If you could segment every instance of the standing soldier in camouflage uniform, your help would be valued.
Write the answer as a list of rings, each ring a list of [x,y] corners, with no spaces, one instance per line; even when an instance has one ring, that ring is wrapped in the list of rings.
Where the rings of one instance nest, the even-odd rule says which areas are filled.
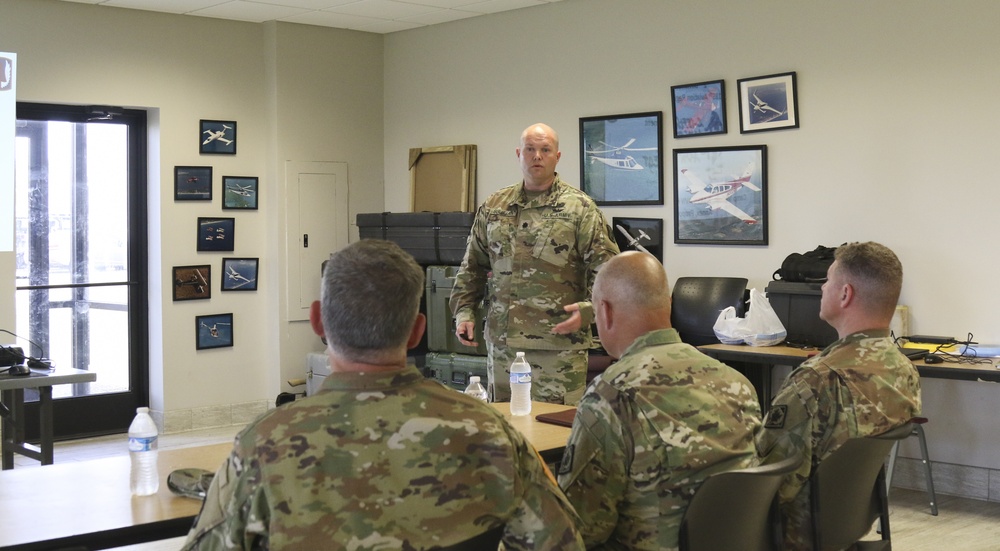
[[[492,407],[422,376],[415,367],[407,365],[406,350],[418,343],[427,321],[418,311],[424,278],[422,268],[398,246],[388,241],[364,240],[333,254],[324,271],[322,301],[312,304],[311,318],[315,331],[327,338],[331,372],[318,393],[267,412],[238,435],[233,452],[214,477],[201,511],[185,545],[186,550],[248,549],[353,550],[400,549],[418,550],[451,546],[492,531],[499,534],[507,549],[583,549],[574,525],[575,515],[531,445]]]
[[[754,433],[760,426],[760,407],[753,385],[741,374],[680,341],[678,333],[670,325],[670,293],[664,268],[654,257],[644,252],[626,252],[610,260],[599,272],[592,294],[600,338],[611,356],[621,358],[591,384],[579,404],[559,474],[559,483],[583,521],[579,526],[587,549],[669,550],[678,548],[679,526],[693,494],[705,478],[713,473],[748,467],[756,461],[753,444]]]
[[[901,291],[902,267],[896,255],[884,245],[869,242],[844,245],[838,248],[822,289],[820,317],[836,329],[840,338],[816,356],[803,363],[791,373],[774,399],[755,443],[763,463],[772,463],[795,454],[804,458],[798,470],[787,477],[778,491],[785,530],[785,550],[812,550],[809,480],[813,466],[827,457],[849,439],[880,434],[904,424],[920,412],[920,389],[918,372],[890,338],[888,328]]]
[[[554,170],[561,155],[557,133],[545,124],[534,124],[522,133],[520,147],[516,149],[524,181],[492,194],[478,209],[467,244],[467,251],[456,279],[450,301],[456,324],[456,334],[463,344],[474,346],[474,310],[485,296],[489,302],[486,331],[489,387],[494,401],[510,401],[509,368],[518,351],[525,351],[533,370],[532,399],[539,401],[576,404],[585,389],[588,354],[591,343],[592,308],[587,301],[597,268],[620,251],[611,237],[604,216],[590,197],[562,181]]]

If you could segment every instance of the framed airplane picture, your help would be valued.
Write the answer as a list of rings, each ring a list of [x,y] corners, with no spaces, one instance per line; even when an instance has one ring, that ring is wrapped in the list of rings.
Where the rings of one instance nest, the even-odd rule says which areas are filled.
[[[221,291],[256,291],[258,287],[258,274],[259,258],[223,258],[223,268]]]
[[[658,218],[647,218],[613,217],[612,222],[614,237],[621,251],[636,250],[647,252],[662,262],[663,258],[663,244],[662,240],[663,228],[663,220]]]
[[[211,265],[196,265],[194,266],[180,266],[172,268],[173,290],[173,301],[205,299],[211,299]]]
[[[796,72],[741,79],[736,82],[739,92],[740,124],[741,133],[748,133],[799,127],[799,120],[796,87]]]
[[[199,138],[199,153],[204,154],[235,155],[237,148],[237,121],[209,120],[201,120],[199,128],[200,129]]]
[[[768,245],[767,184],[767,145],[710,148],[674,149],[674,242],[679,244]]]
[[[700,83],[675,86],[671,87],[674,137],[679,138],[710,135],[727,133],[725,99],[725,88],[723,79]]]
[[[630,114],[580,118],[581,172],[581,189],[596,201],[597,205],[660,205],[664,203],[663,192],[662,146],[662,112]]]
[[[236,176],[222,176],[223,198],[223,203],[222,207],[224,210],[239,209],[257,210],[258,204],[257,200],[258,194],[258,177]]]
[[[235,218],[219,218],[199,217],[198,222],[197,251],[223,251],[232,252],[234,249],[235,237]]]
[[[213,197],[212,189],[213,179],[213,168],[209,166],[174,166],[174,201],[211,201]]]

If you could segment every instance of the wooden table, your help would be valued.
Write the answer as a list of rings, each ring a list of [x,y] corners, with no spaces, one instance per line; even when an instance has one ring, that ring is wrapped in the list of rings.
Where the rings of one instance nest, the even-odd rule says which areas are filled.
[[[532,402],[531,414],[523,416],[511,416],[508,402],[490,404],[504,414],[505,418],[518,430],[525,435],[526,439],[532,444],[547,463],[556,463],[560,461],[571,432],[570,428],[549,423],[543,423],[534,419],[536,415],[544,413],[552,413],[573,408],[570,406],[536,402]]]
[[[24,550],[80,546],[96,549],[166,538],[186,534],[201,506],[201,501],[174,495],[167,487],[166,478],[169,473],[180,468],[201,468],[215,472],[232,449],[232,443],[163,450],[158,453],[159,491],[154,496],[132,497],[129,489],[130,461],[123,436],[121,456],[83,461],[69,462],[43,467],[0,472],[0,548]]]
[[[123,436],[121,457],[62,463],[41,468],[20,469],[0,472],[0,550],[37,550],[76,546],[99,549],[129,545],[183,536],[188,532],[201,506],[201,501],[174,495],[167,487],[166,476],[178,468],[201,468],[215,472],[231,451],[233,444],[227,443],[178,449],[161,450],[158,455],[160,486],[158,493],[147,497],[132,497],[129,488],[130,461]],[[546,461],[558,461],[569,437],[570,428],[535,421],[536,414],[566,410],[569,406],[533,402],[531,415],[511,417],[508,403],[493,404],[536,448]]]
[[[96,381],[96,372],[67,368],[59,368],[53,371],[32,369],[30,375],[24,376],[0,375],[0,400],[11,409],[11,418],[3,418],[2,469],[6,470],[14,468],[13,456],[16,453],[37,460],[43,465],[51,465],[53,461],[53,424],[52,389],[54,385],[92,382]],[[27,388],[39,390],[40,414],[40,438],[39,447],[24,442],[24,392]]]

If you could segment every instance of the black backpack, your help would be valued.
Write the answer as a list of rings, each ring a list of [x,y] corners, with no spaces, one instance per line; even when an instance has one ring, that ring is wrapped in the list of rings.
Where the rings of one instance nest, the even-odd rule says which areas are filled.
[[[826,247],[821,245],[812,251],[803,254],[793,253],[787,256],[782,263],[780,269],[774,272],[773,279],[791,282],[825,282],[827,278],[827,270],[834,260],[835,247]]]

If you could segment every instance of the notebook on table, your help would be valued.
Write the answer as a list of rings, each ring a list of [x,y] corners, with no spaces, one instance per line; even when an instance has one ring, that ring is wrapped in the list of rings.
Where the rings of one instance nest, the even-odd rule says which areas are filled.
[[[552,413],[545,413],[536,415],[535,419],[540,422],[541,422],[559,425],[567,427],[571,427],[576,413],[576,408],[573,408]]]

